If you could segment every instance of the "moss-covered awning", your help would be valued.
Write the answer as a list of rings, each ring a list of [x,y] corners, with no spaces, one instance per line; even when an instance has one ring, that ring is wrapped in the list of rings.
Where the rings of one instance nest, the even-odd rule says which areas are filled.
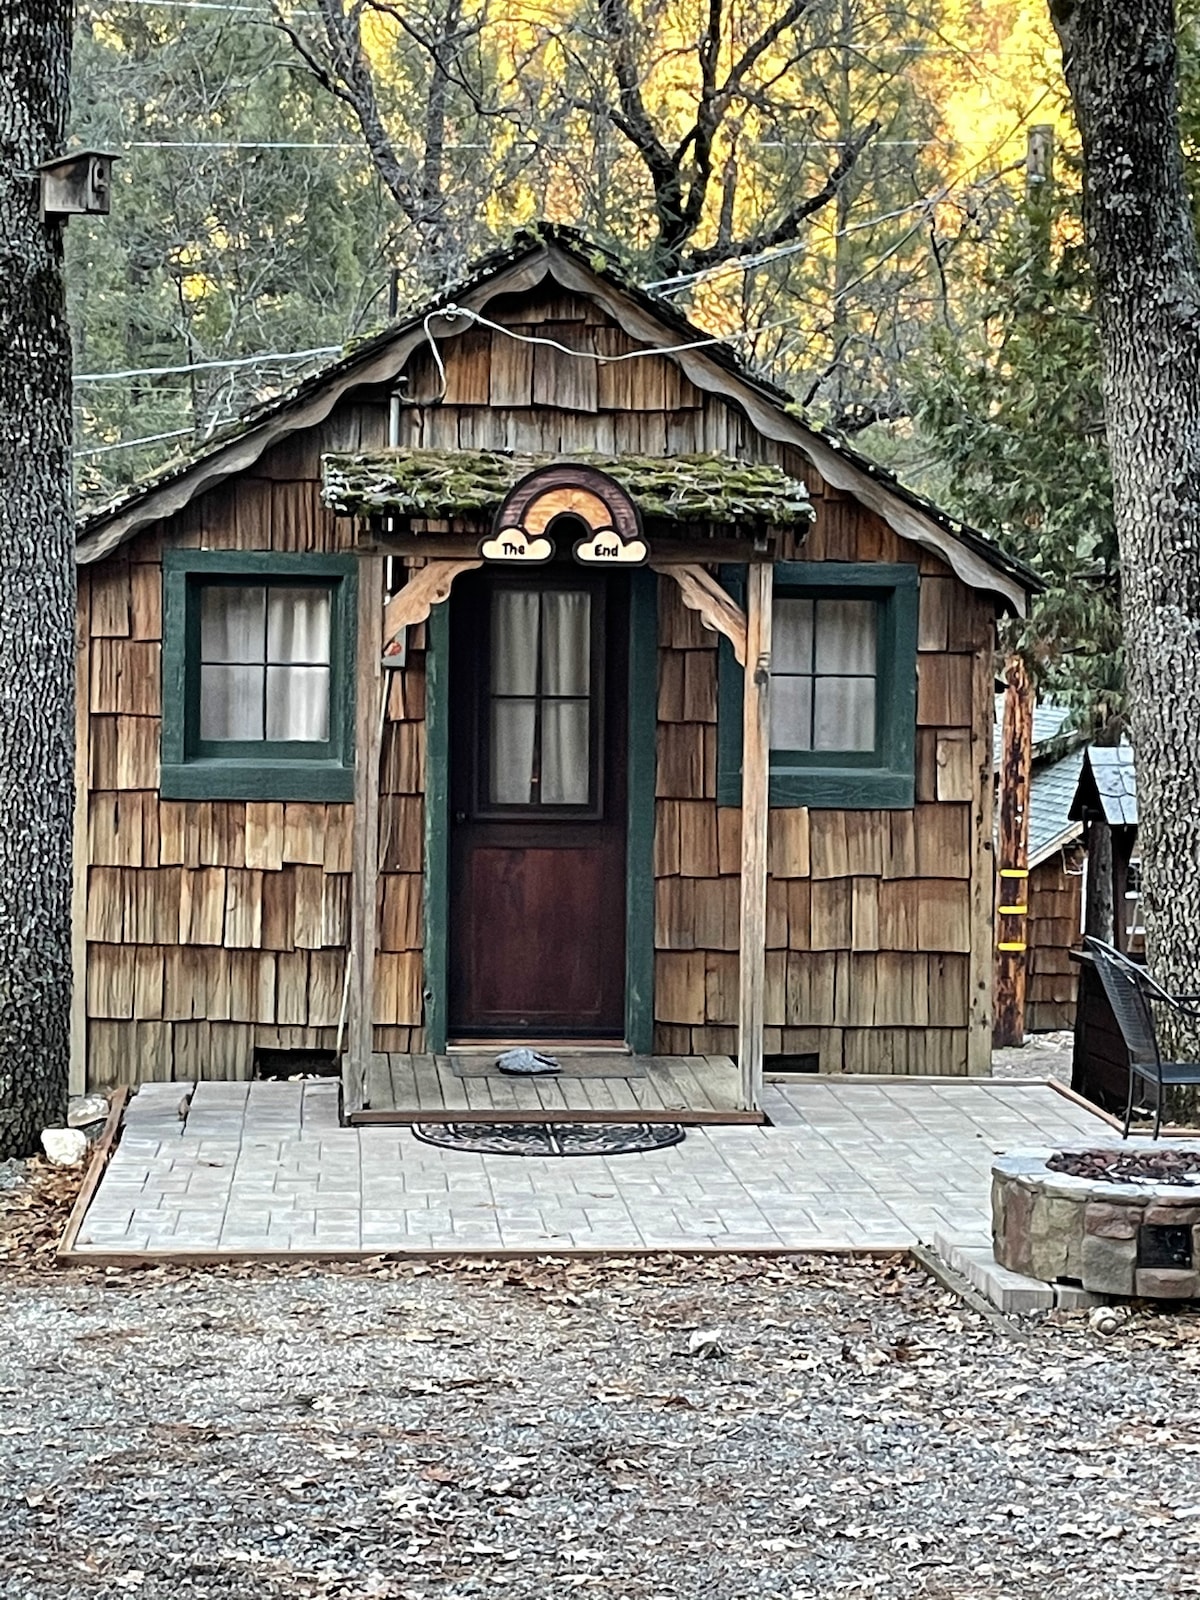
[[[512,488],[534,469],[567,459],[606,472],[626,490],[645,518],[688,523],[753,524],[757,526],[790,526],[811,521],[814,514],[805,485],[776,466],[746,463],[715,454],[682,455],[670,458],[587,455],[569,457],[484,451],[392,449],[322,456],[324,502],[339,515],[415,517],[429,519],[494,514]]]

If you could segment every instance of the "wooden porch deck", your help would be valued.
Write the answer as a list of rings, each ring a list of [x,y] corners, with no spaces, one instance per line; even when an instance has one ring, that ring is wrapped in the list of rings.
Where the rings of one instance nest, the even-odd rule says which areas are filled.
[[[552,1076],[526,1078],[501,1074],[492,1067],[496,1050],[483,1054],[378,1054],[373,1057],[366,1078],[364,1107],[347,1118],[352,1125],[461,1121],[652,1121],[691,1124],[760,1124],[762,1113],[738,1109],[739,1075],[730,1057],[631,1056],[614,1052],[554,1052],[563,1070]]]

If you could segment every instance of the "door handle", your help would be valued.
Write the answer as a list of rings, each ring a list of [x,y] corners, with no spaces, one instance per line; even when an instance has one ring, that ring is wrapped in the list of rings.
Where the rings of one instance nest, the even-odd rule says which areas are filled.
[[[467,819],[467,815],[465,811],[456,811],[454,814],[454,821],[459,824],[464,823]]]

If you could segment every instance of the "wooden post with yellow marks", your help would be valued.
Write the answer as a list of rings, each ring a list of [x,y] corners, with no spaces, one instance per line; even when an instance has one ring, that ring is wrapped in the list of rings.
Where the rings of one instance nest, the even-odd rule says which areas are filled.
[[[1029,796],[1032,758],[1033,686],[1025,659],[1013,654],[1006,661],[1004,711],[999,769],[996,928],[997,948],[993,1042],[996,1047],[1020,1045],[1024,1040],[1027,965]]]

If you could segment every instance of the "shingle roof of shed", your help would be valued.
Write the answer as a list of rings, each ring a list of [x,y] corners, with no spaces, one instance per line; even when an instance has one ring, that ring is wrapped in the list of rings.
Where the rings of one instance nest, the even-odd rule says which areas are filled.
[[[1098,803],[1108,824],[1115,827],[1137,826],[1138,810],[1134,754],[1131,746],[1123,744],[1115,747],[1092,746],[1088,749],[1071,809],[1071,818],[1082,818],[1086,808]]]

